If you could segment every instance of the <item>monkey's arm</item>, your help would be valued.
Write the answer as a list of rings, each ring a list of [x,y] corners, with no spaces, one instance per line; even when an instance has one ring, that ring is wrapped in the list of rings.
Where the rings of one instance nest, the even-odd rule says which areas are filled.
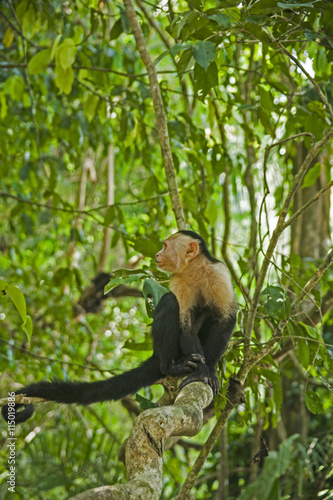
[[[170,375],[175,376],[187,374],[196,369],[198,363],[204,363],[202,348],[201,350],[202,354],[194,349],[187,355],[182,351],[180,338],[182,335],[179,322],[179,307],[178,302],[174,294],[170,292],[162,297],[155,310],[152,328],[153,345],[154,353],[159,360],[161,372],[165,375]]]

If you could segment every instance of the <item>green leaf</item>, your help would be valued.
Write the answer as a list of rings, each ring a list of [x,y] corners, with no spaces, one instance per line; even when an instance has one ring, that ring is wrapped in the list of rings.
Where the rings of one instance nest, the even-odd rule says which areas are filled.
[[[105,286],[104,291],[105,294],[112,290],[114,288],[119,285],[130,284],[137,281],[145,276],[144,274],[137,273],[137,274],[126,277],[118,277],[111,279],[109,283]]]
[[[214,227],[218,219],[219,213],[219,209],[218,205],[214,199],[210,198],[207,204],[205,211],[205,215],[207,218],[211,227]]]
[[[22,77],[18,75],[14,74],[8,78],[5,82],[3,89],[5,93],[10,95],[10,96],[13,100],[17,101],[21,99],[24,93],[25,87],[25,83]]]
[[[4,292],[5,290],[8,285],[9,284],[5,281],[1,279],[0,280],[0,291]]]
[[[191,48],[192,46],[192,44],[190,43],[180,44],[176,43],[178,44],[173,45],[170,50],[172,56],[174,57],[178,54],[183,51]]]
[[[312,391],[306,391],[305,394],[305,401],[306,405],[310,412],[316,414],[323,413],[324,409],[323,408],[322,400],[318,394]]]
[[[69,94],[71,91],[74,79],[74,74],[71,66],[66,69],[63,69],[61,65],[56,65],[55,74],[55,82],[58,88],[63,92],[67,94]]]
[[[317,162],[312,168],[310,168],[304,177],[302,185],[303,189],[312,185],[316,182],[320,175],[322,167],[321,163]]]
[[[215,55],[215,50],[216,52],[215,46],[212,42],[208,41],[199,41],[193,46],[192,50],[193,56],[197,63],[207,72],[210,62],[214,61]]]
[[[3,44],[5,48],[9,48],[10,47],[12,43],[14,38],[14,34],[12,30],[9,28],[7,28],[4,34],[3,39]]]
[[[315,328],[310,325],[302,324],[304,323],[298,323],[303,326],[310,337],[314,339],[319,339],[321,335],[320,334]]]
[[[16,8],[16,13],[17,17],[21,24],[23,21],[23,17],[25,12],[26,12],[28,5],[28,0],[23,0]]]
[[[56,56],[58,64],[64,69],[62,70],[66,70],[71,67],[75,60],[76,48],[74,42],[71,38],[66,38],[58,48]]]
[[[291,306],[289,297],[286,294],[284,289],[280,287],[268,286],[261,294],[261,298],[263,302],[265,311],[268,315],[274,319],[278,320],[285,319],[289,315]]]
[[[215,87],[218,83],[218,73],[216,64],[214,62],[210,64],[207,72],[198,64],[195,65],[194,72],[194,89],[199,99],[203,101],[209,92],[211,88]]]
[[[26,305],[25,298],[23,294],[20,289],[13,285],[10,284],[9,283],[5,289],[5,292],[10,296],[24,323],[25,323],[27,318],[26,311]]]
[[[149,339],[143,342],[137,342],[131,339],[128,339],[124,344],[122,348],[123,348],[134,351],[151,351],[153,348],[152,341],[153,340]]]
[[[114,40],[118,38],[123,32],[123,25],[122,20],[120,17],[114,24],[111,30],[110,35],[110,40]]]
[[[300,9],[303,7],[310,7],[310,8],[314,6],[313,4],[317,2],[319,0],[309,0],[311,1],[303,2],[289,2],[285,3],[283,2],[279,2],[277,3],[278,7],[282,8],[283,9]]]
[[[273,111],[274,108],[274,104],[272,96],[270,92],[264,89],[262,85],[258,85],[258,89],[260,98],[261,104],[264,109],[269,112]]]
[[[92,121],[95,116],[96,112],[96,109],[99,101],[99,97],[94,94],[89,94],[86,99],[83,105],[83,112],[89,123]]]
[[[198,15],[196,13],[189,11],[187,11],[175,17],[171,23],[170,27],[170,31],[174,38],[179,39],[182,30],[185,25],[190,23],[191,19],[196,19]]]
[[[114,222],[116,215],[116,210],[114,205],[113,205],[108,208],[106,213],[105,215],[104,222],[106,225],[110,225]]]
[[[179,60],[177,64],[177,70],[179,75],[181,75],[186,72],[193,68],[195,61],[192,54],[192,51],[193,50],[189,49],[184,51]]]
[[[23,33],[26,37],[31,38],[34,34],[38,33],[41,27],[42,21],[40,12],[36,12],[36,9],[32,2],[25,1],[18,5],[16,10],[17,16],[22,26]]]
[[[208,18],[213,20],[217,23],[219,27],[224,27],[229,28],[231,27],[231,23],[230,16],[224,14],[218,13],[210,15],[209,14]]]
[[[141,410],[145,410],[158,407],[158,405],[143,397],[137,394],[136,394],[135,398],[138,403],[139,401]]]
[[[247,22],[244,24],[244,28],[248,31],[256,38],[261,41],[265,43],[271,43],[272,41],[270,37],[266,31],[260,26],[252,22]]]
[[[203,0],[187,0],[187,3],[193,7],[198,10],[201,10],[203,5]]]
[[[155,67],[156,68],[161,61],[170,54],[170,50],[169,49],[163,52],[155,59],[153,63]]]
[[[61,41],[62,34],[59,34],[56,38],[51,51],[51,60],[53,60],[56,54],[59,45],[60,39]]]
[[[38,74],[45,70],[47,68],[51,61],[51,49],[44,49],[39,52],[32,57],[29,62],[28,66],[28,70],[30,74]]]
[[[292,458],[292,450],[294,446],[294,442],[298,440],[300,436],[298,434],[294,434],[285,440],[279,445],[278,460],[278,475],[281,476],[285,474],[287,470],[290,465]]]
[[[33,329],[33,325],[31,317],[28,314],[26,317],[26,322],[22,324],[22,328],[26,334],[28,338],[29,342],[30,342],[31,337]]]
[[[305,370],[309,367],[310,361],[310,355],[309,348],[308,344],[306,340],[299,338],[298,341],[297,351],[298,357],[302,365]]]
[[[106,100],[101,100],[97,109],[97,113],[101,124],[104,124],[106,121],[108,117],[107,108],[107,103],[104,101]]]
[[[22,100],[24,108],[25,106],[26,108],[31,106],[31,103],[29,94],[26,91],[23,95],[23,100]]]
[[[8,106],[7,105],[5,94],[2,92],[0,92],[0,119],[2,120],[6,117],[7,113]]]
[[[117,286],[121,284],[129,284],[143,279],[149,277],[153,275],[150,271],[149,273],[143,270],[143,272],[124,269],[121,269],[114,272],[114,276],[104,288],[104,294],[106,294],[110,291]]]
[[[155,175],[150,175],[152,176],[149,176],[143,187],[143,191],[144,195],[146,198],[150,197],[158,192],[158,180]]]
[[[132,245],[137,252],[141,253],[146,256],[152,258],[154,258],[156,254],[160,249],[160,241],[157,237],[155,238],[149,237],[151,238],[138,237],[134,239],[132,239]]]
[[[146,307],[147,313],[149,317],[153,317],[153,312],[160,300],[168,291],[165,287],[159,284],[154,278],[148,278],[144,280],[143,292],[146,302]]]

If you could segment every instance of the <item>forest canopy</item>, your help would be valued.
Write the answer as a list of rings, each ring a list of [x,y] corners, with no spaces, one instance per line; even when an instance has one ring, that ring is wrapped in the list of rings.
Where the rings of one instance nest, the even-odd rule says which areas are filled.
[[[333,387],[332,154],[333,120],[332,79],[333,47],[333,4],[328,0],[183,0],[179,1],[5,0],[0,7],[0,393],[3,398],[23,385],[51,377],[97,381],[132,368],[151,355],[150,326],[153,306],[168,285],[168,276],[158,271],[154,258],[164,239],[183,226],[198,232],[205,239],[212,254],[226,263],[235,285],[239,307],[237,325],[228,350],[217,368],[222,387],[198,437],[179,439],[164,455],[163,499],[183,498],[192,490],[193,498],[246,499],[318,498],[327,500],[333,497],[332,391]],[[38,405],[34,419],[16,429],[16,492],[19,498],[64,499],[98,486],[126,482],[126,470],[117,453],[139,411],[138,403],[129,398],[119,403],[96,404],[85,408],[47,403]],[[144,405],[157,402],[163,391],[158,385],[139,392]],[[230,406],[227,389],[229,379],[239,380],[243,392]],[[0,498],[10,498],[7,467],[0,474]],[[0,428],[0,456],[7,465],[7,428]]]

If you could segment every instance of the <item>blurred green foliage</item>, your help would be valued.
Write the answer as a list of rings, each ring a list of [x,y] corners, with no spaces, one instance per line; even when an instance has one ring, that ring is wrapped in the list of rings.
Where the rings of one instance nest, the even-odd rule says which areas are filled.
[[[30,343],[22,328],[22,309],[6,295],[0,295],[0,387],[2,396],[24,383],[51,377],[96,380],[131,368],[150,355],[149,318],[142,298],[108,299],[100,312],[75,318],[73,307],[97,271],[105,227],[113,229],[105,272],[122,268],[140,253],[144,271],[118,272],[116,282],[142,287],[133,277],[156,276],[163,287],[168,285],[151,260],[166,236],[176,230],[159,146],[149,84],[121,2],[24,0],[4,2],[0,9],[0,278],[9,286],[22,291],[34,327]],[[220,2],[191,0],[176,2],[145,3],[148,14],[137,5],[137,14],[160,81],[179,188],[187,223],[205,238],[213,254],[226,260],[236,282],[240,308],[233,345],[218,368],[224,383],[216,404],[217,415],[225,403],[225,381],[241,366],[246,340],[255,355],[260,352],[279,322],[289,317],[292,301],[318,268],[318,243],[330,246],[330,233],[323,243],[312,237],[316,220],[301,242],[310,239],[313,251],[304,257],[292,252],[293,232],[284,235],[274,255],[261,296],[251,340],[243,338],[250,302],[269,239],[294,178],[300,143],[307,151],[311,142],[310,135],[283,142],[279,141],[307,132],[319,142],[332,126],[333,7],[330,1],[224,0]],[[213,498],[217,493],[219,464],[228,461],[229,475],[228,498],[249,498],[261,491],[261,498],[332,498],[332,367],[333,323],[332,308],[327,309],[319,322],[306,321],[332,291],[333,273],[328,270],[300,311],[291,319],[275,349],[250,371],[246,384],[246,403],[237,408],[228,422],[228,458],[222,455],[217,443],[196,485],[195,498]],[[83,409],[49,404],[38,406],[34,419],[17,428],[16,498],[65,498],[92,487],[125,480],[125,470],[117,457],[117,450],[130,431],[132,418],[117,402]],[[198,451],[177,445],[165,455],[164,498],[173,499]],[[318,190],[331,180],[330,144],[304,176],[302,190]],[[115,152],[115,205],[107,204],[106,167],[110,143]],[[91,171],[85,190],[84,211],[77,207],[86,157],[92,158],[96,179]],[[259,449],[258,435],[263,434],[271,453],[259,466],[250,462]],[[0,497],[9,498],[6,467],[0,470]],[[0,454],[3,464],[7,462],[6,430],[3,426],[0,432]],[[213,418],[192,441],[204,443],[214,422]],[[162,391],[155,387],[141,392],[155,401]],[[276,146],[265,157],[265,149],[276,142]],[[329,211],[323,215],[328,226]]]

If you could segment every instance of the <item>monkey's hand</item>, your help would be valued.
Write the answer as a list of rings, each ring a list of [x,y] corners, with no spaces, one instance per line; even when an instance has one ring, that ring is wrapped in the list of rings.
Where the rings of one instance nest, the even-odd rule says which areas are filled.
[[[197,369],[198,367],[198,363],[200,366],[200,363],[204,365],[205,365],[205,358],[201,355],[197,353],[193,353],[183,360],[182,363],[186,369],[191,369],[186,371],[188,373]]]
[[[173,376],[184,375],[192,372],[198,369],[198,365],[205,364],[205,359],[202,355],[194,353],[182,360],[177,363],[173,364],[169,370],[168,369],[168,374]]]
[[[205,364],[205,359],[203,355],[196,353],[194,353],[190,355],[185,359],[184,363],[192,368],[195,369],[197,368],[197,364],[200,363]]]

